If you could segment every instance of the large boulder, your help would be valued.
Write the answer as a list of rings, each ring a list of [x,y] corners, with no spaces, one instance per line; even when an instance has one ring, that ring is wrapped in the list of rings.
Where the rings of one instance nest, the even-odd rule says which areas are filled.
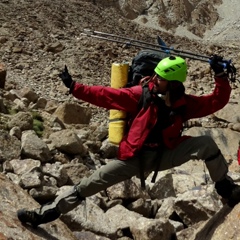
[[[91,111],[89,108],[83,107],[76,103],[71,103],[65,102],[58,107],[54,113],[54,115],[58,117],[61,121],[67,124],[89,124],[91,117]]]
[[[73,234],[69,230],[66,225],[59,220],[57,220],[51,223],[47,224],[40,225],[36,230],[31,227],[26,225],[22,225],[18,219],[16,213],[18,209],[25,208],[31,209],[39,207],[39,204],[32,199],[24,190],[17,185],[12,183],[4,174],[0,174],[0,199],[1,197],[0,212],[1,212],[0,217],[1,224],[0,225],[0,239],[30,239],[34,240],[51,239],[66,240],[64,239],[72,240],[76,240]]]

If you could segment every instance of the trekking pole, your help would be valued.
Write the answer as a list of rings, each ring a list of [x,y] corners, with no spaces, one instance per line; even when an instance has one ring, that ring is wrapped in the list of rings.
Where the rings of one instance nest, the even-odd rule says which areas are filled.
[[[205,62],[209,62],[209,57],[207,56],[202,55],[194,53],[188,51],[173,49],[175,48],[168,47],[165,45],[154,44],[126,37],[97,31],[93,31],[88,29],[84,29],[84,31],[81,35],[89,36],[91,37],[114,42],[126,44],[128,46],[142,47],[147,49],[154,50],[161,52],[165,52],[166,54],[166,51],[178,53],[179,56],[185,57]],[[158,48],[160,47],[161,49]]]
[[[120,36],[103,32],[90,30],[91,29],[85,29],[83,30],[85,31],[80,34],[82,35],[103,40],[124,44],[127,46],[134,46],[134,47],[147,49],[160,52],[171,54],[173,53],[181,57],[204,62],[207,62],[211,64],[211,57],[194,53],[187,51],[175,49],[171,47],[167,47],[165,43],[162,40],[158,39],[161,44],[163,44],[164,45],[159,45],[146,42],[122,36]],[[217,62],[222,65],[223,65],[224,69],[227,69],[227,73],[231,82],[235,82],[236,80],[236,69],[232,63],[231,60],[228,60],[222,59],[221,62]],[[160,47],[161,49],[158,48]]]

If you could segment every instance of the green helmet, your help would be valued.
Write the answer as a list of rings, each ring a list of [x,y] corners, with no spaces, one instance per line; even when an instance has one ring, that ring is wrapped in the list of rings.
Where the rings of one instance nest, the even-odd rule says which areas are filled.
[[[183,58],[176,56],[171,56],[166,58],[165,58],[160,61],[157,66],[154,70],[156,74],[160,76],[162,78],[168,81],[173,81],[173,80],[181,82],[183,82],[186,80],[187,74],[187,66],[185,61]]]

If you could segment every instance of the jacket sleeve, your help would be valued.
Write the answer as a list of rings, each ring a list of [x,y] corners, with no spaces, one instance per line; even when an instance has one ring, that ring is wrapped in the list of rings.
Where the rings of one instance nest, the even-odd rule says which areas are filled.
[[[184,121],[189,120],[187,119],[198,118],[203,117],[211,114],[223,108],[228,102],[230,97],[231,89],[228,78],[226,77],[215,77],[215,87],[212,93],[207,95],[200,96],[186,95],[186,113],[184,119]]]
[[[72,91],[72,95],[77,98],[103,108],[110,109],[122,110],[127,112],[131,112],[136,111],[138,104],[142,91],[142,87],[140,86],[135,86],[130,88],[126,88],[116,89],[111,87],[101,86],[90,86],[78,83],[75,83],[75,85]]]

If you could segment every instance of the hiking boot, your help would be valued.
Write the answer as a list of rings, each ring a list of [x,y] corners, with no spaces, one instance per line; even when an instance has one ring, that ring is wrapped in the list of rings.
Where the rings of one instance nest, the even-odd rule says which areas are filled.
[[[30,211],[25,209],[21,209],[17,211],[17,216],[19,220],[23,223],[29,223],[33,226],[32,227],[36,228],[40,223],[41,225],[40,219],[41,219],[40,215],[35,212],[36,211]]]
[[[232,193],[228,200],[227,204],[231,207],[233,207],[240,202],[240,186],[235,184],[233,185],[235,185],[232,191]]]
[[[229,207],[233,207],[240,202],[240,186],[234,183],[232,179],[228,176],[227,177],[220,181],[216,182],[215,187],[217,192],[224,200],[228,205]]]
[[[51,208],[46,210],[42,213],[41,214],[36,212],[36,210],[30,211],[25,209],[21,209],[17,211],[17,215],[19,220],[23,223],[29,223],[35,228],[39,225],[41,224],[50,222],[55,220],[60,217],[61,214],[54,208]]]

